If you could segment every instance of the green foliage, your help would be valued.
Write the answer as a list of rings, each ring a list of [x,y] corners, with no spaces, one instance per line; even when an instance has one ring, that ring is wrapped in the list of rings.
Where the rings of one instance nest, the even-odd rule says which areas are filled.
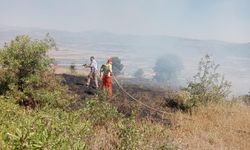
[[[137,149],[141,137],[139,136],[142,134],[137,126],[134,118],[125,118],[115,110],[116,109],[106,102],[98,99],[90,99],[85,102],[83,109],[72,111],[65,111],[60,108],[43,107],[43,108],[34,110],[32,109],[24,109],[15,104],[13,100],[5,100],[0,98],[0,147],[4,149],[86,149],[91,148],[91,141],[99,131],[94,129],[99,126],[103,126],[106,128],[111,128],[117,138],[113,144],[116,149]]]
[[[116,75],[120,75],[122,70],[124,67],[125,66],[121,63],[121,59],[118,57],[112,57],[112,64],[113,62],[112,66],[112,70],[115,76]]]
[[[118,130],[118,136],[120,140],[119,139],[118,149],[122,150],[133,149],[138,149],[138,143],[140,138],[140,134],[141,134],[139,130],[136,126],[136,123],[134,119],[129,118],[124,120],[123,120],[117,124]]]
[[[112,121],[117,121],[121,116],[114,107],[110,106],[110,104],[104,101],[101,100],[103,99],[91,99],[86,101],[84,109],[84,112],[88,112],[86,113],[86,117],[87,117],[91,120],[94,125],[106,125]]]
[[[0,73],[0,95],[10,96],[15,98],[22,105],[35,107],[39,104],[40,106],[45,105],[58,103],[64,101],[68,96],[63,97],[62,93],[65,92],[66,88],[62,87],[59,80],[57,80],[50,67],[52,60],[46,55],[50,48],[55,48],[55,44],[52,38],[51,39],[48,34],[45,39],[39,40],[33,40],[28,36],[18,36],[4,47],[0,51]]]
[[[0,93],[2,94],[8,91],[20,91],[22,92],[29,88],[32,88],[39,85],[40,79],[43,74],[48,71],[49,65],[52,61],[46,54],[53,44],[51,40],[47,38],[42,40],[34,40],[32,41],[30,37],[26,36],[18,36],[2,49],[0,51],[0,65],[2,70],[0,81],[1,86]]]
[[[177,76],[179,72],[183,69],[183,65],[182,62],[177,56],[173,55],[166,55],[157,59],[155,66],[153,69],[155,73],[154,79],[158,82],[164,84],[168,83],[169,84],[176,83],[177,79]]]
[[[144,77],[144,73],[143,68],[142,70],[141,68],[137,70],[134,74],[135,78],[142,79]]]
[[[82,120],[81,113],[80,111],[76,112],[65,112],[60,109],[56,109],[44,108],[38,111],[32,110],[26,110],[17,106],[9,101],[1,100],[0,101],[0,122],[0,147],[4,149],[87,149],[87,145],[86,142],[87,136],[91,135],[91,126],[90,122],[86,120]]]
[[[191,95],[191,102],[193,106],[196,106],[200,104],[200,103],[205,104],[209,102],[218,102],[223,99],[227,97],[230,93],[230,91],[231,83],[224,79],[224,76],[223,76],[217,72],[219,65],[214,62],[211,56],[207,55],[199,61],[199,68],[198,73],[194,76],[194,80],[189,82],[188,87],[184,90],[187,90]]]

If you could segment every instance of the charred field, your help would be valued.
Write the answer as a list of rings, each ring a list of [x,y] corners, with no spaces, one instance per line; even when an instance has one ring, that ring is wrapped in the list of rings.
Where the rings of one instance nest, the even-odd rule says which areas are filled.
[[[161,113],[143,106],[132,99],[121,90],[113,80],[113,90],[114,94],[112,98],[107,97],[106,99],[108,103],[109,103],[117,109],[117,111],[123,114],[129,118],[133,113],[138,120],[143,119],[147,119],[153,121],[151,122],[156,122],[171,126],[172,122],[166,118],[170,117]],[[154,87],[151,85],[144,84],[143,86],[137,83],[131,84],[131,78],[123,81],[123,85],[124,89],[134,97],[147,105],[160,111],[164,111],[168,110],[169,112],[173,112],[174,110],[173,108],[167,107],[166,100],[166,96],[174,92],[170,90],[165,90],[159,87]],[[74,105],[72,103],[72,109],[81,109],[81,105],[84,101],[94,97],[100,96],[100,94],[103,94],[101,88],[97,89],[93,87],[86,87],[85,84],[87,80],[87,76],[83,76],[68,74],[58,74],[57,76],[63,79],[63,84],[65,84],[69,87],[69,91],[70,91],[74,94],[78,95],[78,98]],[[102,82],[99,80],[99,84]],[[140,81],[140,83],[142,82],[144,81]]]

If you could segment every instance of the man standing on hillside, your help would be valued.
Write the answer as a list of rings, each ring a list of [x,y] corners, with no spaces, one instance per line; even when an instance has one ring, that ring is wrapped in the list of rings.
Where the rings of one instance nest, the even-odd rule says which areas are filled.
[[[90,64],[84,64],[83,66],[87,68],[90,68],[90,73],[89,73],[87,82],[86,86],[89,87],[91,80],[92,79],[94,79],[95,83],[95,86],[98,90],[99,86],[98,83],[97,74],[98,68],[97,63],[93,55],[92,57],[91,55],[90,60]]]
[[[112,58],[110,58],[107,62],[107,63],[101,66],[100,73],[100,77],[102,77],[102,85],[103,91],[106,93],[104,94],[109,93],[110,96],[112,96]],[[103,72],[103,76],[102,74]]]

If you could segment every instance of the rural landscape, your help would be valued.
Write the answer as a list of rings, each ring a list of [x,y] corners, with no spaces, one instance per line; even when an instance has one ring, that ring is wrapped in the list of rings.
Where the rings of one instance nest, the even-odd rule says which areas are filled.
[[[0,9],[2,20],[0,24],[0,150],[129,150],[250,150],[250,45],[249,28],[250,22],[245,21],[249,14],[248,2],[244,0],[235,1],[207,2],[202,3],[191,0],[187,2],[175,2],[171,0],[150,2],[132,1],[123,2],[110,0],[106,3],[95,0],[69,2],[62,0],[32,2],[28,0],[23,2],[11,0],[16,3],[4,2]],[[105,75],[112,80],[107,93],[105,87]],[[111,66],[108,74],[101,74],[104,65]],[[236,17],[229,17],[232,11]],[[96,66],[92,66],[94,59]]]

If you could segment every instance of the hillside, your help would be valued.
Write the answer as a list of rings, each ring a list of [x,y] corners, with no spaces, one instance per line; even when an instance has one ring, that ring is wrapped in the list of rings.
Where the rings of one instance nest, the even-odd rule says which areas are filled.
[[[240,149],[245,150],[249,149],[250,130],[250,111],[249,107],[243,104],[235,103],[212,104],[192,110],[192,114],[179,111],[175,111],[165,106],[164,97],[167,91],[161,92],[146,87],[142,88],[135,85],[124,85],[125,89],[144,103],[169,113],[165,115],[146,108],[134,102],[123,94],[115,86],[115,98],[110,101],[94,96],[96,91],[91,92],[78,82],[84,82],[86,77],[65,74],[61,76],[65,78],[71,92],[79,95],[79,99],[70,104],[68,108],[64,109],[49,107],[34,110],[17,106],[13,101],[7,100],[0,98],[1,108],[0,114],[2,123],[0,126],[0,147],[3,149],[25,148],[52,149],[90,149],[97,150],[101,149],[105,150],[114,149],[136,149],[147,150],[156,149],[171,150],[179,149],[183,150],[206,149]]]
[[[200,107],[194,110],[190,113],[185,113],[181,111],[172,109],[166,105],[165,97],[168,97],[173,91],[167,91],[159,88],[147,86],[141,86],[125,81],[123,85],[127,92],[128,92],[148,105],[159,110],[165,111],[169,112],[165,115],[149,109],[135,102],[124,94],[114,82],[115,97],[108,102],[118,110],[118,112],[128,117],[134,116],[141,127],[149,123],[155,132],[162,131],[167,132],[161,134],[169,134],[169,139],[167,144],[159,149],[185,149],[189,150],[198,149],[248,149],[250,146],[247,141],[250,139],[250,110],[248,105],[247,107],[244,103],[234,102],[229,102],[217,104],[212,103],[207,106]],[[77,75],[67,74],[62,74],[63,78],[65,79],[71,90],[78,93],[83,98],[87,100],[89,96],[94,95],[95,91],[87,89],[78,83],[84,83],[86,77]],[[146,149],[156,148],[154,144],[160,144],[162,139],[163,138],[167,138],[158,133],[157,134],[149,133],[151,137],[147,137],[150,143],[143,145],[146,146],[140,149]],[[73,105],[74,107],[79,109],[79,105]],[[150,133],[151,128],[145,130]]]
[[[8,41],[17,35],[26,34],[36,38],[42,38],[46,33],[50,33],[56,40],[57,44],[62,48],[90,50],[99,51],[121,51],[126,53],[131,52],[143,52],[147,54],[151,54],[158,55],[168,52],[177,52],[186,54],[202,54],[207,53],[217,55],[240,56],[249,57],[250,55],[249,48],[250,50],[250,43],[232,43],[220,41],[210,40],[206,40],[190,39],[170,36],[152,35],[136,35],[116,34],[107,32],[99,31],[74,32],[60,31],[48,29],[28,28],[2,27],[0,30],[0,39],[1,43]],[[157,51],[157,54],[154,53]]]
[[[164,89],[156,84],[147,84],[151,81],[147,79],[116,78],[113,75],[113,97],[108,96],[103,90],[85,86],[87,77],[75,69],[63,74],[56,65],[51,65],[52,61],[47,52],[56,47],[54,40],[48,36],[42,39],[36,40],[24,35],[17,37],[0,49],[0,145],[0,149],[51,149],[108,150],[112,149],[125,150],[129,149],[136,150],[145,150],[158,149],[162,150],[187,149],[239,149],[248,150],[250,146],[250,120],[249,95],[232,98],[229,98],[230,83],[219,77],[219,73],[214,72],[216,67],[208,54],[200,62],[197,78],[202,80],[191,81],[185,88],[173,89],[169,87]]]

